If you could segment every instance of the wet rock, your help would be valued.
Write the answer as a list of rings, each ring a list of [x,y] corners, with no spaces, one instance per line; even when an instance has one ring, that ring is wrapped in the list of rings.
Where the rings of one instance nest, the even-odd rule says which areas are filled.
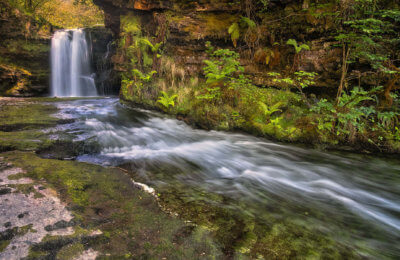
[[[18,214],[18,216],[17,217],[21,219],[21,218],[25,218],[24,217],[29,215],[29,212],[23,212],[25,213]]]
[[[11,193],[12,190],[9,188],[0,188],[0,196],[3,195],[10,193]]]
[[[68,227],[72,227],[76,225],[76,223],[73,219],[69,221],[62,220],[57,222],[53,225],[49,225],[45,227],[45,230],[50,232],[51,231],[57,230],[59,229],[63,229]]]
[[[45,148],[41,149],[37,152],[42,158],[50,159],[69,160],[73,159],[80,155],[85,154],[97,153],[100,152],[100,147],[98,143],[94,141],[72,141],[65,140],[61,141],[56,141],[51,145]]]
[[[50,53],[49,49],[50,41],[49,43],[51,29],[44,29],[53,27],[43,21],[39,22],[34,19],[30,16],[17,11],[8,1],[0,1],[0,37],[3,41],[0,41],[0,55],[2,58],[0,62],[0,94],[10,96],[34,96],[41,95],[46,93],[49,79],[49,59]]]
[[[0,242],[3,241],[2,246],[3,250],[0,254],[0,259],[19,259],[27,256],[31,245],[40,242],[47,235],[51,235],[54,231],[50,232],[45,230],[45,226],[52,226],[61,221],[70,222],[72,218],[71,214],[66,208],[64,204],[55,196],[56,192],[49,189],[39,190],[39,185],[35,185],[32,179],[23,177],[15,179],[10,177],[14,175],[24,173],[20,168],[9,168],[0,172],[0,176],[4,181],[0,187],[4,189],[4,185],[30,185],[35,191],[28,194],[19,193],[18,189],[10,188],[12,192],[0,196],[0,223],[5,223],[0,229]],[[58,229],[56,235],[69,235],[73,233],[73,229]],[[41,197],[35,196],[35,193],[41,193]]]
[[[11,222],[6,222],[4,225],[5,228],[7,228],[11,227]]]
[[[14,228],[5,230],[5,231],[0,232],[0,241],[10,240],[15,237],[18,233],[18,228],[16,227]]]

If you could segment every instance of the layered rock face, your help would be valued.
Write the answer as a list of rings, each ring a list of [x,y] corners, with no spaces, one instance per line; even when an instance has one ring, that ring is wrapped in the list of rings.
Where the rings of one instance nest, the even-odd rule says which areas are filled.
[[[321,134],[321,122],[312,108],[359,87],[369,91],[380,85],[385,91],[385,98],[377,97],[379,105],[390,102],[390,91],[397,89],[397,77],[391,77],[386,69],[399,66],[398,37],[398,1],[388,0],[379,1],[377,19],[370,18],[369,6],[361,6],[368,2],[352,0],[341,1],[331,0],[245,0],[241,1],[223,0],[182,1],[178,0],[163,1],[143,0],[94,0],[106,13],[106,26],[113,31],[117,50],[112,59],[115,70],[121,74],[121,98],[133,105],[162,110],[184,120],[188,123],[205,129],[232,130],[238,129],[257,135],[271,137],[285,141],[297,141],[314,143],[345,144],[356,142],[354,127],[338,141],[337,132],[332,130],[336,124],[326,126],[328,130]],[[388,27],[377,30],[364,25],[372,22]],[[359,139],[368,149],[372,149],[365,136],[360,134]],[[345,108],[342,114],[349,114]]]
[[[0,1],[1,12],[0,19],[0,94],[10,96],[28,96],[39,95],[47,93],[50,69],[49,63],[50,47],[50,38],[52,29],[49,24],[39,24],[29,17],[23,14],[18,10],[12,7],[5,1]]]
[[[240,53],[242,63],[255,84],[260,86],[273,84],[267,77],[267,71],[291,71],[295,65],[297,70],[315,71],[321,75],[318,86],[335,86],[340,74],[339,69],[341,55],[340,50],[333,48],[334,40],[328,37],[334,29],[333,21],[329,16],[319,17],[322,12],[332,12],[336,7],[333,1],[323,1],[316,7],[311,7],[310,1],[269,1],[268,6],[262,6],[259,1],[233,1],[229,0],[217,1],[212,0],[196,1],[162,1],[142,0],[138,1],[118,0],[95,0],[95,3],[102,7],[106,16],[106,25],[113,30],[116,37],[128,39],[124,43],[126,48],[130,45],[135,34],[125,27],[134,20],[141,32],[141,37],[147,36],[153,44],[163,42],[163,57],[168,56],[176,68],[184,72],[185,76],[201,76],[206,54],[205,42],[209,41],[215,46],[223,48],[233,48]],[[239,23],[242,15],[247,14],[251,17],[262,8],[267,9],[256,28],[248,30],[241,30],[241,34],[237,42],[232,41],[228,28],[235,22]],[[286,41],[291,38],[310,44],[311,51],[301,53],[293,65],[295,53],[293,47],[286,45]],[[126,56],[120,53],[114,60],[117,65],[117,69],[124,70],[118,64],[122,65],[127,63]],[[168,66],[173,65],[169,61]]]
[[[94,27],[85,29],[86,33],[88,36],[90,44],[92,57],[92,64],[93,70],[95,74],[95,82],[99,95],[114,95],[118,93],[120,84],[119,77],[114,70],[111,61],[112,56],[115,55],[116,48],[113,44],[113,38],[111,30],[107,29],[103,27]]]

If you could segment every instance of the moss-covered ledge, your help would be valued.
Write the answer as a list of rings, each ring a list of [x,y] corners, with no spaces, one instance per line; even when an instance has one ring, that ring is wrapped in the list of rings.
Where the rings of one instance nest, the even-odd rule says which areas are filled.
[[[32,199],[39,198],[42,190],[55,190],[55,196],[61,199],[73,216],[71,221],[62,221],[46,228],[51,231],[69,227],[74,228],[71,235],[48,235],[38,243],[34,242],[30,249],[28,259],[47,258],[69,259],[80,254],[93,255],[97,252],[99,258],[163,258],[184,259],[217,258],[222,255],[220,248],[212,239],[209,230],[186,222],[172,214],[163,211],[154,195],[141,190],[123,170],[69,160],[44,159],[40,157],[55,158],[73,158],[80,146],[69,137],[66,138],[53,127],[61,123],[68,123],[53,116],[58,111],[54,103],[67,100],[50,98],[31,99],[1,98],[0,133],[0,172],[14,166],[18,173],[7,177],[12,182],[22,181],[22,184],[11,184],[1,188],[2,193],[16,192],[22,196],[32,196]],[[9,232],[4,234],[4,239],[0,238],[0,250],[3,251],[14,237],[20,237],[30,230],[6,228]],[[58,135],[60,140],[50,139],[52,134]],[[25,184],[25,178],[33,181]],[[0,186],[5,186],[2,179]]]

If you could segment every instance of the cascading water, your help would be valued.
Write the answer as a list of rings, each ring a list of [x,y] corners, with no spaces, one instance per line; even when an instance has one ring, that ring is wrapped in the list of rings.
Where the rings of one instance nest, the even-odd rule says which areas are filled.
[[[91,56],[90,51],[84,30],[80,29],[73,30],[61,30],[54,33],[51,45],[51,67],[52,71],[51,86],[51,94],[54,96],[70,96],[74,97],[85,96],[97,96],[97,92],[91,69],[90,58]]]
[[[63,125],[58,129],[64,129],[71,134],[77,134],[77,140],[96,141],[97,153],[78,156],[77,160],[110,166],[120,166],[131,170],[135,181],[144,182],[157,190],[169,194],[165,203],[182,203],[182,208],[199,210],[204,203],[206,211],[198,211],[205,219],[208,214],[219,221],[215,208],[222,207],[225,224],[217,224],[229,236],[236,226],[246,230],[243,237],[247,237],[248,230],[258,234],[257,227],[270,227],[272,234],[261,238],[274,242],[307,250],[311,244],[316,256],[324,250],[334,258],[358,258],[351,255],[346,257],[335,255],[340,248],[350,248],[361,255],[360,259],[400,259],[400,161],[345,153],[329,153],[276,143],[244,134],[206,131],[191,128],[182,122],[154,112],[137,109],[132,110],[120,105],[118,99],[102,99],[69,101],[58,105],[61,117],[67,119],[74,118],[73,123]],[[241,213],[246,223],[255,223],[248,226],[239,221]],[[324,249],[318,248],[315,238],[323,243]],[[336,241],[335,247],[328,241]],[[231,223],[240,223],[234,227]]]

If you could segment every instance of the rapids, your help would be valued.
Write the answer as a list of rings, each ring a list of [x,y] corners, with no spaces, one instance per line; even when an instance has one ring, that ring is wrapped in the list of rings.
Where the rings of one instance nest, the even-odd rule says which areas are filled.
[[[328,234],[363,255],[375,258],[400,256],[400,161],[346,153],[323,152],[292,145],[282,144],[244,134],[209,131],[194,129],[182,122],[158,113],[139,109],[129,109],[119,104],[118,100],[113,98],[70,101],[58,105],[60,110],[59,117],[76,119],[74,123],[62,126],[66,132],[74,134],[81,140],[95,138],[101,146],[101,152],[97,154],[87,154],[80,156],[77,160],[109,166],[129,165],[142,180],[154,188],[173,186],[181,183],[188,189],[200,189],[228,197],[234,200],[229,205],[219,202],[220,206],[244,212],[250,216],[262,216],[266,214],[275,221],[285,218],[302,226],[311,227],[314,232]],[[163,172],[154,176],[149,172]]]

